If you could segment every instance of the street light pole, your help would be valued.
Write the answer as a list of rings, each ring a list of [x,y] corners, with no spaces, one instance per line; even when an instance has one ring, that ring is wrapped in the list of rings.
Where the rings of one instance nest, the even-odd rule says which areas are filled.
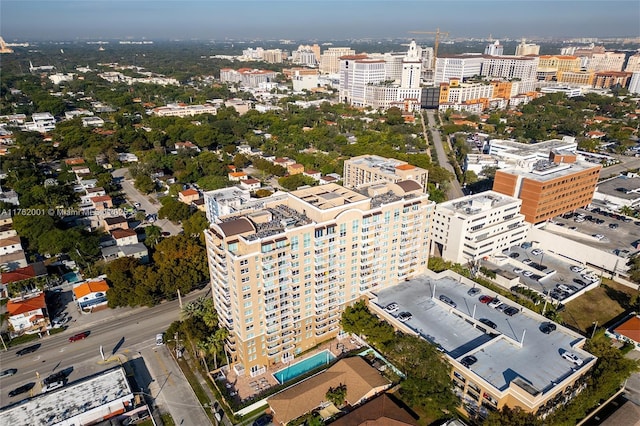
[[[591,324],[594,325],[591,336],[591,339],[593,339],[598,325],[598,321],[595,321],[595,322]]]

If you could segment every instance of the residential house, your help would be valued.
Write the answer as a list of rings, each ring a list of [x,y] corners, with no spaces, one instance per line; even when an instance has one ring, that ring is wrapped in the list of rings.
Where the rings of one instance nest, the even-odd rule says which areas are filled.
[[[346,403],[354,406],[382,392],[390,386],[390,381],[381,375],[376,369],[372,367],[362,358],[358,356],[353,356],[339,361],[325,371],[266,399],[274,416],[274,424],[284,425],[319,407],[325,407],[330,405],[325,396],[330,387],[337,387],[343,384],[347,385]]]
[[[178,200],[188,205],[189,205],[194,201],[200,198],[200,195],[198,191],[192,188],[190,188],[185,190],[178,193]]]
[[[285,168],[286,168],[290,165],[296,164],[296,161],[288,158],[289,157],[278,157],[272,160],[275,165],[279,165]]]
[[[8,320],[12,335],[33,334],[40,332],[45,332],[49,324],[47,307],[44,293],[40,292],[32,297],[16,300],[8,300],[7,307]]]
[[[31,279],[47,276],[47,271],[43,262],[37,262],[32,264],[17,268],[11,271],[0,274],[0,282],[2,287],[0,289],[0,296],[9,297],[10,295],[8,289],[9,285],[13,283],[17,283]],[[35,285],[33,287],[35,290]]]
[[[83,117],[82,119],[82,123],[83,127],[102,127],[105,123],[103,119],[99,117],[91,116],[89,117]]]
[[[186,150],[192,150],[197,152],[201,152],[200,148],[196,145],[189,141],[185,141],[187,142],[179,142],[175,143],[174,147],[176,151],[183,149]]]
[[[244,189],[251,191],[255,191],[261,188],[261,183],[258,179],[249,178],[248,179],[240,181],[239,186],[243,189]]]
[[[103,225],[104,229],[108,232],[118,228],[127,229],[129,228],[127,219],[123,216],[117,216],[115,217],[105,217],[103,220]]]
[[[17,252],[23,250],[19,236],[11,236],[1,239],[0,240],[0,257],[9,254]]]
[[[74,166],[81,165],[85,164],[85,160],[83,158],[77,157],[73,157],[75,158],[69,158],[64,160],[65,165],[70,166]]]
[[[71,171],[78,176],[87,175],[91,173],[90,168],[86,165],[75,165],[77,166],[72,166]]]
[[[206,211],[206,207],[204,198],[200,198],[198,199],[193,201],[192,204],[193,205],[200,211],[204,212]]]
[[[248,175],[244,172],[232,172],[228,174],[228,177],[230,181],[241,181],[247,179],[248,179]]]
[[[90,200],[93,206],[96,210],[101,210],[108,209],[113,207],[112,199],[110,196],[106,195],[101,195],[103,196],[98,196],[90,198]]]
[[[105,280],[99,280],[97,281],[90,281],[75,285],[73,288],[73,292],[74,298],[78,304],[79,308],[84,311],[90,311],[99,306],[103,306],[107,304],[107,299],[106,295],[109,287]]]
[[[412,415],[386,393],[367,402],[354,410],[332,422],[332,426],[384,426],[388,425],[399,426],[415,426],[419,425]]]
[[[319,180],[318,181],[320,185],[333,183],[337,183],[338,179],[332,176],[327,175],[325,176],[321,176]]]
[[[287,166],[287,171],[289,175],[292,175],[301,174],[304,172],[304,168],[303,164],[295,163]]]
[[[116,246],[123,246],[135,244],[139,242],[138,237],[136,231],[132,229],[127,229],[117,228],[110,231],[111,236],[116,243]]]
[[[142,263],[148,263],[149,260],[147,247],[143,243],[106,247],[101,250],[104,261],[109,261],[124,257],[131,257],[137,259]]]
[[[322,175],[322,173],[321,172],[309,169],[310,170],[304,170],[303,175],[310,177],[317,181],[319,181]]]

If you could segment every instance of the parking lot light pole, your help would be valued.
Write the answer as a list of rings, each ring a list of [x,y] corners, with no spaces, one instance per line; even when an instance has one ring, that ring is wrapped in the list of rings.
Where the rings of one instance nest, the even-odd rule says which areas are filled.
[[[596,321],[591,324],[594,326],[592,331],[591,338],[592,339],[594,338],[595,332],[597,328],[598,324],[598,321]]]

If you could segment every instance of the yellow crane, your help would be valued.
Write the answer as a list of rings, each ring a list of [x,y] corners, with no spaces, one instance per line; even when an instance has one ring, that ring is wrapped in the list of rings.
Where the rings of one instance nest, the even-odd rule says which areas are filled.
[[[411,31],[408,33],[415,34],[434,34],[435,36],[434,49],[434,53],[432,63],[432,69],[435,70],[435,66],[438,50],[439,43],[440,41],[440,37],[448,37],[450,33],[446,32],[441,32],[439,28],[437,28],[436,31]]]

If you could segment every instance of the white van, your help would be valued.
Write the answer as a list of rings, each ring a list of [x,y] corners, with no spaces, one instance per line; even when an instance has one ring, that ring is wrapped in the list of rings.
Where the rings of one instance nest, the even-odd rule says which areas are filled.
[[[156,345],[158,345],[159,346],[164,344],[164,333],[160,333],[156,335]]]

